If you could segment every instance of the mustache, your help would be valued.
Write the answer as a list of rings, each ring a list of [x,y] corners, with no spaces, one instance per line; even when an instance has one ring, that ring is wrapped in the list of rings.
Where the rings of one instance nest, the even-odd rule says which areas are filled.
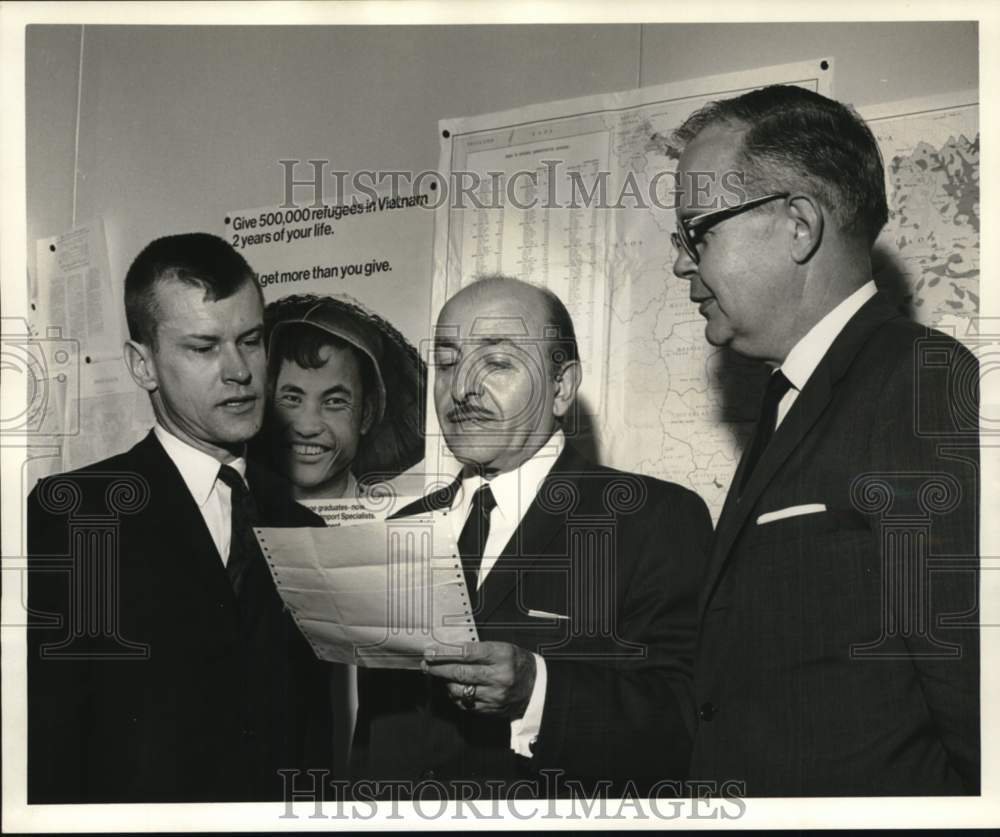
[[[473,420],[489,420],[496,417],[492,411],[479,407],[468,405],[461,405],[451,408],[446,414],[446,419],[450,422],[459,422]]]
[[[259,400],[260,396],[260,393],[254,390],[247,389],[232,393],[221,399],[216,403],[219,406],[231,401],[242,401]]]

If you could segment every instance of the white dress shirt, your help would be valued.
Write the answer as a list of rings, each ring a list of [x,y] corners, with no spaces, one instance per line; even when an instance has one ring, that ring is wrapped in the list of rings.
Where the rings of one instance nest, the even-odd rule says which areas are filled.
[[[790,351],[780,369],[792,385],[779,403],[775,428],[779,426],[809,379],[835,340],[850,320],[877,291],[874,281],[870,280],[841,302],[810,329]]]
[[[222,464],[210,455],[191,446],[157,424],[154,429],[154,433],[170,459],[178,469],[184,482],[200,511],[224,565],[228,562],[231,534],[231,489],[217,477]],[[245,458],[237,458],[227,464],[238,472],[245,481],[246,463]]]
[[[490,514],[490,528],[477,578],[477,589],[481,587],[533,502],[539,489],[565,445],[565,436],[561,428],[528,460],[512,471],[497,474],[488,480],[479,475],[464,478],[450,508],[453,534],[457,540],[470,513],[473,496],[481,486],[488,484],[497,504]],[[535,683],[524,716],[511,722],[511,748],[521,756],[532,757],[531,747],[540,731],[547,681],[547,673],[544,660],[539,654],[533,654],[536,665]]]

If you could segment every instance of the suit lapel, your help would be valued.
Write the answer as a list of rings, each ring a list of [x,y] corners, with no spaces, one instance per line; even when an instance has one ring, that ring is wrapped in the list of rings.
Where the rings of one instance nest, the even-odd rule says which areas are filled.
[[[388,519],[396,519],[435,512],[450,508],[461,485],[461,474],[452,480],[448,485],[418,499],[392,515]]]
[[[217,549],[202,515],[179,471],[151,431],[133,450],[136,457],[137,470],[149,480],[152,496],[151,520],[158,531],[145,533],[146,539],[161,544],[169,544],[174,548],[167,560],[175,561],[183,573],[190,574],[192,594],[205,593],[213,602],[236,600]]]
[[[703,612],[720,577],[733,545],[746,525],[747,517],[780,468],[802,441],[829,405],[836,384],[847,371],[859,351],[874,331],[888,320],[901,315],[877,294],[856,313],[837,337],[809,379],[763,453],[742,494],[737,493],[741,475],[746,465],[745,452],[732,482],[716,530],[701,606]]]
[[[516,588],[520,572],[545,559],[550,554],[547,550],[558,535],[565,533],[567,516],[573,512],[573,508],[562,508],[560,501],[563,497],[580,497],[579,474],[588,466],[568,443],[543,482],[520,524],[494,565],[480,591],[481,610],[477,615],[477,620],[484,623]]]
[[[738,491],[740,473],[746,465],[746,454],[742,459],[740,469],[733,481],[717,528],[709,571],[709,582],[712,587],[733,543],[742,529],[757,500],[782,465],[822,414],[830,400],[831,391],[828,373],[821,362],[774,434],[751,475],[742,496]]]

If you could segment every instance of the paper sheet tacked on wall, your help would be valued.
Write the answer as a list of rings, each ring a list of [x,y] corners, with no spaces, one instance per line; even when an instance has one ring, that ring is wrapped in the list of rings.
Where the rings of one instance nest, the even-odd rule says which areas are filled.
[[[425,648],[431,645],[455,645],[478,640],[455,537],[445,514],[328,528],[255,528],[255,532],[282,598],[319,659],[382,668],[419,668]]]
[[[43,323],[47,329],[58,329],[62,336],[77,341],[81,351],[84,396],[134,390],[134,386],[120,361],[124,315],[121,298],[111,281],[103,222],[99,219],[58,235],[36,241],[37,274],[36,322]],[[98,365],[110,362],[119,370],[119,385],[113,389],[108,389],[107,368]],[[103,378],[104,382],[89,380],[93,376]]]
[[[117,453],[142,438],[154,421],[148,397],[131,379],[122,356],[125,325],[121,280],[112,280],[103,221],[99,218],[62,233],[35,241],[37,259],[27,349],[32,356],[29,366],[34,386],[31,396],[37,427],[30,428],[37,442],[50,450],[30,471],[28,488],[40,476],[89,464]]]

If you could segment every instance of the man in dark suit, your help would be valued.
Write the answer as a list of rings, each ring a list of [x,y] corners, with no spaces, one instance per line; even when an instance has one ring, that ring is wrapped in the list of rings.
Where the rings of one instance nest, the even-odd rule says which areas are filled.
[[[977,620],[978,516],[978,371],[973,356],[951,338],[907,320],[877,292],[872,279],[870,250],[887,217],[883,167],[875,140],[863,121],[841,104],[800,88],[776,86],[710,105],[690,117],[675,135],[680,154],[676,275],[689,281],[710,343],[765,362],[773,369],[754,436],[736,472],[717,528],[700,609],[694,684],[698,715],[691,772],[697,779],[742,779],[748,796],[963,794],[979,790],[979,656]]]
[[[284,610],[251,530],[251,523],[317,525],[319,519],[292,501],[286,484],[244,461],[244,444],[260,427],[264,405],[265,369],[261,294],[249,265],[225,242],[210,235],[190,234],[157,239],[134,260],[124,284],[130,338],[124,356],[135,382],[149,393],[158,425],[130,451],[83,469],[43,480],[30,495],[28,514],[31,623],[28,630],[28,798],[30,803],[239,801],[283,798],[284,779],[277,771],[329,766],[331,745],[327,675]]]
[[[422,671],[361,670],[358,722],[353,754],[359,778],[405,783],[386,793],[412,793],[422,779],[441,783],[450,796],[488,798],[514,792],[539,796],[566,794],[573,779],[588,791],[646,793],[658,783],[684,779],[690,748],[690,669],[694,635],[694,607],[712,528],[706,506],[695,494],[674,484],[596,466],[576,451],[560,425],[573,406],[581,374],[572,322],[556,295],[513,279],[491,276],[471,284],[449,300],[439,316],[435,341],[435,404],[444,439],[464,468],[452,484],[402,514],[439,509],[451,515],[480,641],[466,643],[461,653],[429,648]]]

